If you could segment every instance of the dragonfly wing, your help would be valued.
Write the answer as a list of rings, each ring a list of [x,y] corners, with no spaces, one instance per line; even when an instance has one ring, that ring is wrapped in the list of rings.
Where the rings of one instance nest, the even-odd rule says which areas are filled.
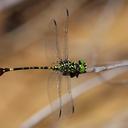
[[[51,105],[51,109],[54,114],[53,113],[54,118],[58,118],[61,117],[62,111],[62,99],[61,90],[62,78],[61,74],[53,74],[49,76],[47,89],[48,91],[48,97]]]
[[[59,104],[60,107],[59,112],[59,117],[63,117],[69,115],[74,112],[74,104],[72,95],[71,84],[71,78],[68,76],[62,76],[61,73],[59,77],[60,83],[58,80],[57,91],[58,89]]]
[[[66,115],[70,115],[70,114],[74,113],[75,107],[74,108],[74,103],[72,94],[71,83],[71,78],[69,76],[65,76],[64,78],[63,76],[63,82],[64,80],[63,84],[65,85],[65,94],[66,100],[65,98],[66,103],[63,111]]]
[[[63,24],[62,22],[62,27],[63,25],[62,29],[63,28],[61,32],[60,31],[61,35],[60,33],[61,38],[60,36],[61,40],[61,44],[60,44],[62,59],[65,60],[66,59],[67,61],[68,57],[68,51],[69,53],[68,44],[68,39],[69,25],[69,12],[70,11],[66,10],[66,18],[65,19]]]
[[[71,106],[71,111],[73,114],[75,110],[74,103],[72,93],[71,82],[71,78],[68,76],[66,77],[67,81],[67,88],[70,99],[69,97],[70,100]]]
[[[63,50],[64,48],[63,53],[63,59],[68,59],[68,53],[69,55],[68,51],[69,53],[68,44],[68,39],[69,25],[69,12],[67,8],[66,10],[66,18],[64,26],[64,46]]]
[[[45,34],[45,39],[46,37],[45,44],[45,51],[46,49],[45,53],[46,51],[47,60],[51,60],[50,61],[52,60],[52,62],[55,62],[55,60],[66,59],[68,59],[68,39],[69,23],[69,12],[70,11],[66,10],[66,18],[64,22],[63,24],[62,22],[62,26],[64,26],[64,29],[62,29],[63,31],[60,30],[58,26],[59,26],[56,20],[54,19],[51,20],[49,24],[48,30]]]
[[[48,28],[45,34],[44,44],[46,56],[46,60],[48,60],[48,62],[52,63],[60,59],[61,57],[60,49],[59,47],[58,32],[58,26],[57,22],[53,19],[49,22]]]
[[[55,37],[54,38],[56,39],[54,39],[56,51],[57,58],[60,59],[61,59],[61,56],[59,44],[59,40],[58,37],[59,39],[58,30],[58,25],[56,21],[56,20],[53,19],[52,22],[53,22],[54,32]]]
[[[53,115],[55,119],[62,117],[65,117],[63,116],[68,115],[74,112],[74,105],[71,89],[71,80],[69,76],[62,76],[62,75],[58,73],[59,74],[53,74],[49,77],[47,89],[48,91],[48,95],[51,106],[51,109],[54,114]]]

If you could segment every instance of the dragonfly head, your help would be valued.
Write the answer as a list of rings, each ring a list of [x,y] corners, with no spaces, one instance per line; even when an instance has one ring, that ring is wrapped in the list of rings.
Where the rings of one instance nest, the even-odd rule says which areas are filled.
[[[87,65],[85,61],[81,60],[80,59],[77,63],[73,62],[72,64],[71,62],[71,68],[72,66],[70,73],[70,77],[77,77],[80,75],[78,74],[86,73]]]
[[[86,72],[87,67],[87,63],[83,60],[79,60],[78,62],[79,66],[79,73],[81,74]]]

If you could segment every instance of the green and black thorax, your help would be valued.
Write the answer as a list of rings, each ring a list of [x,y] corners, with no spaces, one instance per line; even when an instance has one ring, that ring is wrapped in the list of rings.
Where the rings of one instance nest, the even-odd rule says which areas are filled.
[[[61,60],[57,63],[59,64],[54,65],[56,66],[51,67],[52,70],[61,72],[64,76],[76,77],[74,76],[78,77],[80,75],[78,74],[86,73],[87,66],[86,62],[82,61],[84,60],[80,60],[77,62],[73,62],[69,60]]]

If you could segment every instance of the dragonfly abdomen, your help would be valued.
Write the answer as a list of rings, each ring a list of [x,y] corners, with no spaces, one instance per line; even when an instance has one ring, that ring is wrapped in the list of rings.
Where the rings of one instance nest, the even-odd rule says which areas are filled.
[[[51,68],[47,66],[43,66],[37,67],[38,66],[34,66],[32,67],[23,67],[9,68],[0,68],[0,77],[2,75],[6,72],[12,71],[25,70],[40,70],[43,69],[41,70],[49,69]]]
[[[43,66],[39,67],[33,66],[35,67],[23,67],[13,68],[9,70],[14,70],[12,71],[17,70],[23,70],[36,69],[49,69],[49,67],[47,66]]]

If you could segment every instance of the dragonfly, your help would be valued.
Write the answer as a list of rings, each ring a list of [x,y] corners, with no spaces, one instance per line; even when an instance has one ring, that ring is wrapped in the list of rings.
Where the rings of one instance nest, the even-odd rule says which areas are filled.
[[[87,62],[81,59],[76,61],[73,61],[69,59],[68,39],[69,27],[69,11],[70,10],[66,9],[66,18],[64,28],[64,38],[63,51],[63,55],[62,57],[60,46],[59,48],[58,30],[58,25],[56,20],[54,18],[52,21],[53,26],[54,30],[54,35],[55,37],[53,42],[55,43],[56,54],[56,58],[57,60],[55,64],[51,66],[38,66],[24,67],[6,68],[0,68],[0,76],[1,76],[5,73],[13,71],[26,70],[49,70],[54,72],[57,73],[57,82],[58,80],[57,86],[56,86],[59,99],[59,110],[58,117],[60,118],[62,115],[62,106],[63,108],[62,99],[62,95],[61,91],[62,80],[64,76],[66,78],[65,81],[67,88],[67,89],[71,103],[71,110],[73,114],[75,110],[75,108],[72,94],[71,85],[70,79],[75,77],[77,78],[82,74],[95,72],[99,72],[121,67],[128,66],[128,61],[117,64],[112,64],[100,66],[97,66],[88,68],[87,63]]]
[[[68,53],[68,40],[69,22],[69,11],[70,10],[66,9],[66,19],[64,29],[64,48],[63,46],[64,53],[62,58],[61,56],[59,44],[58,37],[58,25],[56,20],[54,18],[52,21],[55,30],[54,30],[56,50],[57,61],[55,65],[49,66],[40,66],[24,67],[6,68],[0,68],[0,76],[4,74],[5,73],[13,71],[26,70],[51,70],[55,72],[57,72],[58,78],[58,85],[57,85],[59,100],[59,118],[61,117],[62,113],[62,100],[61,89],[62,77],[64,76],[67,78],[65,79],[67,82],[68,92],[70,96],[71,100],[72,108],[72,113],[74,113],[75,109],[71,92],[71,85],[69,81],[70,78],[77,77],[77,79],[80,74],[86,73],[87,65],[87,63],[83,60],[78,60],[77,62],[69,60]]]

